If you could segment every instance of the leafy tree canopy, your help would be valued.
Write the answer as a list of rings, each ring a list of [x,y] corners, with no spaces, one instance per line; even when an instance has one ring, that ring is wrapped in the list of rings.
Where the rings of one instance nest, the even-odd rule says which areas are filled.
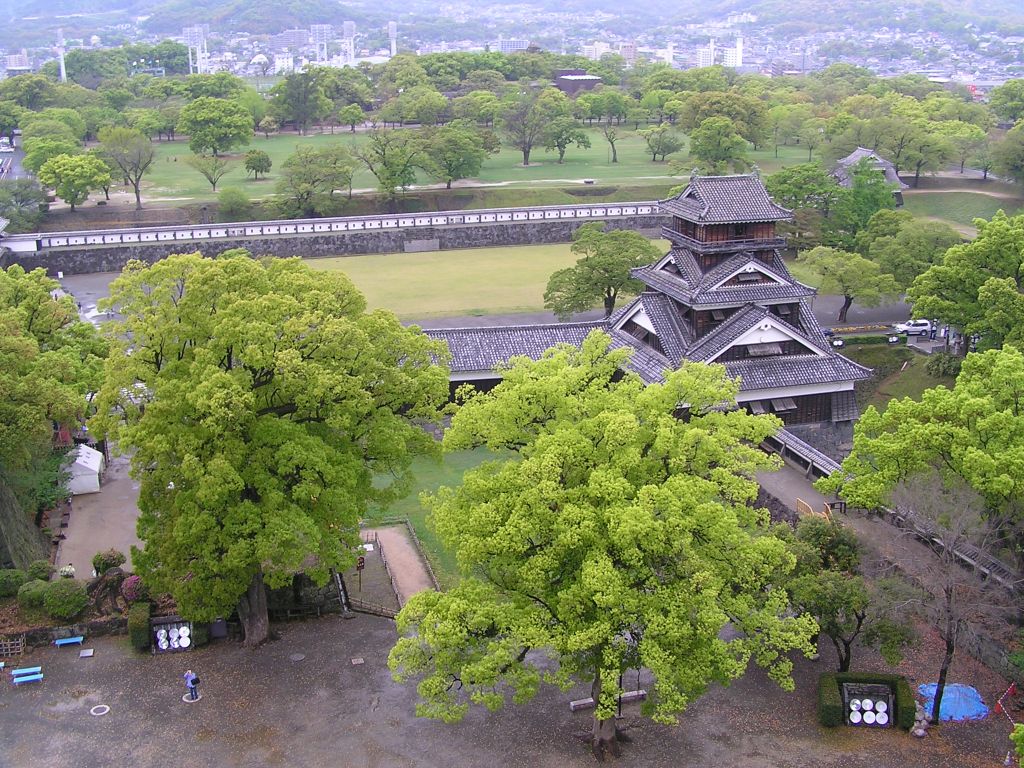
[[[581,255],[575,266],[557,271],[550,278],[544,295],[545,305],[564,321],[573,314],[591,309],[599,300],[603,302],[606,318],[613,313],[620,291],[639,292],[643,285],[630,277],[630,270],[657,261],[661,254],[653,243],[638,232],[617,229],[606,231],[602,222],[593,222],[582,225],[573,235],[572,253]]]
[[[769,533],[767,513],[752,506],[758,488],[753,474],[774,462],[755,446],[779,427],[777,419],[721,409],[739,390],[721,366],[688,365],[667,375],[665,383],[645,386],[634,373],[619,377],[629,353],[609,350],[609,336],[595,331],[579,348],[561,345],[537,361],[514,359],[493,392],[474,396],[458,411],[444,440],[446,450],[480,446],[516,452],[512,459],[487,463],[465,475],[459,488],[442,488],[428,500],[437,534],[455,553],[464,576],[459,586],[444,593],[424,592],[411,599],[397,617],[401,637],[388,662],[399,681],[419,677],[417,714],[452,721],[461,720],[472,703],[498,710],[509,694],[519,704],[534,696],[542,680],[568,688],[575,680],[590,683],[596,704],[593,747],[596,755],[618,754],[614,720],[621,673],[641,665],[654,675],[644,712],[668,724],[713,682],[725,683],[742,675],[752,659],[782,686],[791,689],[789,650],[811,651],[807,640],[817,627],[810,617],[790,615],[787,590],[775,588],[796,563],[784,542]],[[690,418],[677,418],[679,403],[686,403]]]
[[[811,250],[800,254],[797,259],[820,276],[821,282],[819,287],[822,292],[842,295],[844,299],[837,320],[841,323],[846,321],[847,313],[855,300],[867,306],[877,306],[884,301],[893,299],[899,294],[899,287],[893,275],[883,272],[879,265],[857,254],[825,246],[819,246]]]
[[[324,584],[330,570],[348,567],[357,538],[356,525],[371,499],[386,499],[407,480],[410,457],[434,451],[434,440],[418,423],[434,419],[449,393],[444,349],[414,328],[405,328],[388,312],[365,313],[365,300],[342,273],[313,271],[296,259],[253,260],[246,251],[230,251],[213,260],[194,254],[171,256],[149,266],[133,260],[111,285],[109,302],[124,318],[111,333],[113,349],[92,426],[132,455],[133,473],[140,483],[138,532],[146,549],[133,552],[133,563],[151,589],[173,593],[183,616],[206,621],[239,609],[249,645],[264,641],[268,632],[264,582],[282,587],[300,570]],[[390,475],[398,484],[379,488],[373,478]]]
[[[254,127],[252,117],[244,107],[236,102],[225,99],[207,96],[201,96],[182,107],[178,121],[177,130],[190,136],[189,147],[195,153],[200,154],[208,152],[215,156],[236,146],[248,144],[252,135]]]
[[[1024,215],[1009,217],[1000,211],[991,221],[975,220],[979,234],[971,242],[957,245],[947,250],[940,264],[932,266],[915,280],[908,291],[908,298],[913,305],[916,316],[938,318],[971,334],[980,334],[982,347],[997,347],[1007,342],[1024,343],[1024,252],[1020,245],[1024,236]]]

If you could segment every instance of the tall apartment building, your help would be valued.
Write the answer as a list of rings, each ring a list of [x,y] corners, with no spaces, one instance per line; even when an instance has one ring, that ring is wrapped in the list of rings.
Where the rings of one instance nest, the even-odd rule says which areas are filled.
[[[499,39],[488,44],[489,50],[505,54],[526,50],[530,46],[530,42],[527,40],[498,38]]]
[[[709,67],[715,64],[716,49],[714,39],[712,38],[707,46],[698,50],[697,55],[697,67]]]
[[[737,36],[734,47],[723,50],[723,62],[724,66],[732,68],[739,68],[743,66],[743,41],[742,36]]]
[[[314,46],[316,50],[316,61],[321,62],[328,60],[328,47],[329,43],[334,37],[334,29],[332,25],[328,24],[315,24],[310,26],[310,35]]]
[[[608,43],[601,41],[595,41],[594,43],[582,46],[582,55],[587,58],[593,60],[598,60],[604,55],[611,52],[611,47]]]

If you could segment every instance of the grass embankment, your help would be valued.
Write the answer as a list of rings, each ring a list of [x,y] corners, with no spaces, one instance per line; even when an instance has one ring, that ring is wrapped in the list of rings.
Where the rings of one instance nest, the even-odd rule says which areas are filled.
[[[842,354],[859,363],[874,369],[873,377],[857,386],[857,400],[862,409],[869,405],[873,405],[880,410],[884,410],[890,400],[908,397],[919,401],[925,390],[941,385],[951,387],[955,381],[949,377],[935,378],[926,372],[927,356],[913,351],[905,346],[861,345],[847,345],[841,350]]]
[[[403,498],[383,509],[375,510],[366,518],[367,523],[372,524],[396,518],[408,518],[420,539],[423,549],[430,562],[441,585],[446,588],[454,584],[458,578],[458,569],[454,554],[446,550],[432,529],[427,524],[427,512],[420,500],[420,494],[433,492],[442,486],[456,487],[461,484],[463,474],[488,460],[500,458],[483,447],[475,450],[446,453],[440,461],[423,458],[414,459],[412,466],[415,478],[411,491]]]

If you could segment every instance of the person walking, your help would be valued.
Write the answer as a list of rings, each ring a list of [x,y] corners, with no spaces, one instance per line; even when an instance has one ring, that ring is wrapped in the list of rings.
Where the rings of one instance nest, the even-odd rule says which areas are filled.
[[[194,672],[189,668],[184,674],[184,678],[190,700],[195,701],[199,700],[198,688],[200,680]]]

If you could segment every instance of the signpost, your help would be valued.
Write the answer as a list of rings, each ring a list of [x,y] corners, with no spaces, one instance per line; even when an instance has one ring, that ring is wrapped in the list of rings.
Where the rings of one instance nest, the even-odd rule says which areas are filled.
[[[365,566],[365,557],[361,555],[357,557],[356,569],[358,577],[358,588],[361,593],[361,573]]]

